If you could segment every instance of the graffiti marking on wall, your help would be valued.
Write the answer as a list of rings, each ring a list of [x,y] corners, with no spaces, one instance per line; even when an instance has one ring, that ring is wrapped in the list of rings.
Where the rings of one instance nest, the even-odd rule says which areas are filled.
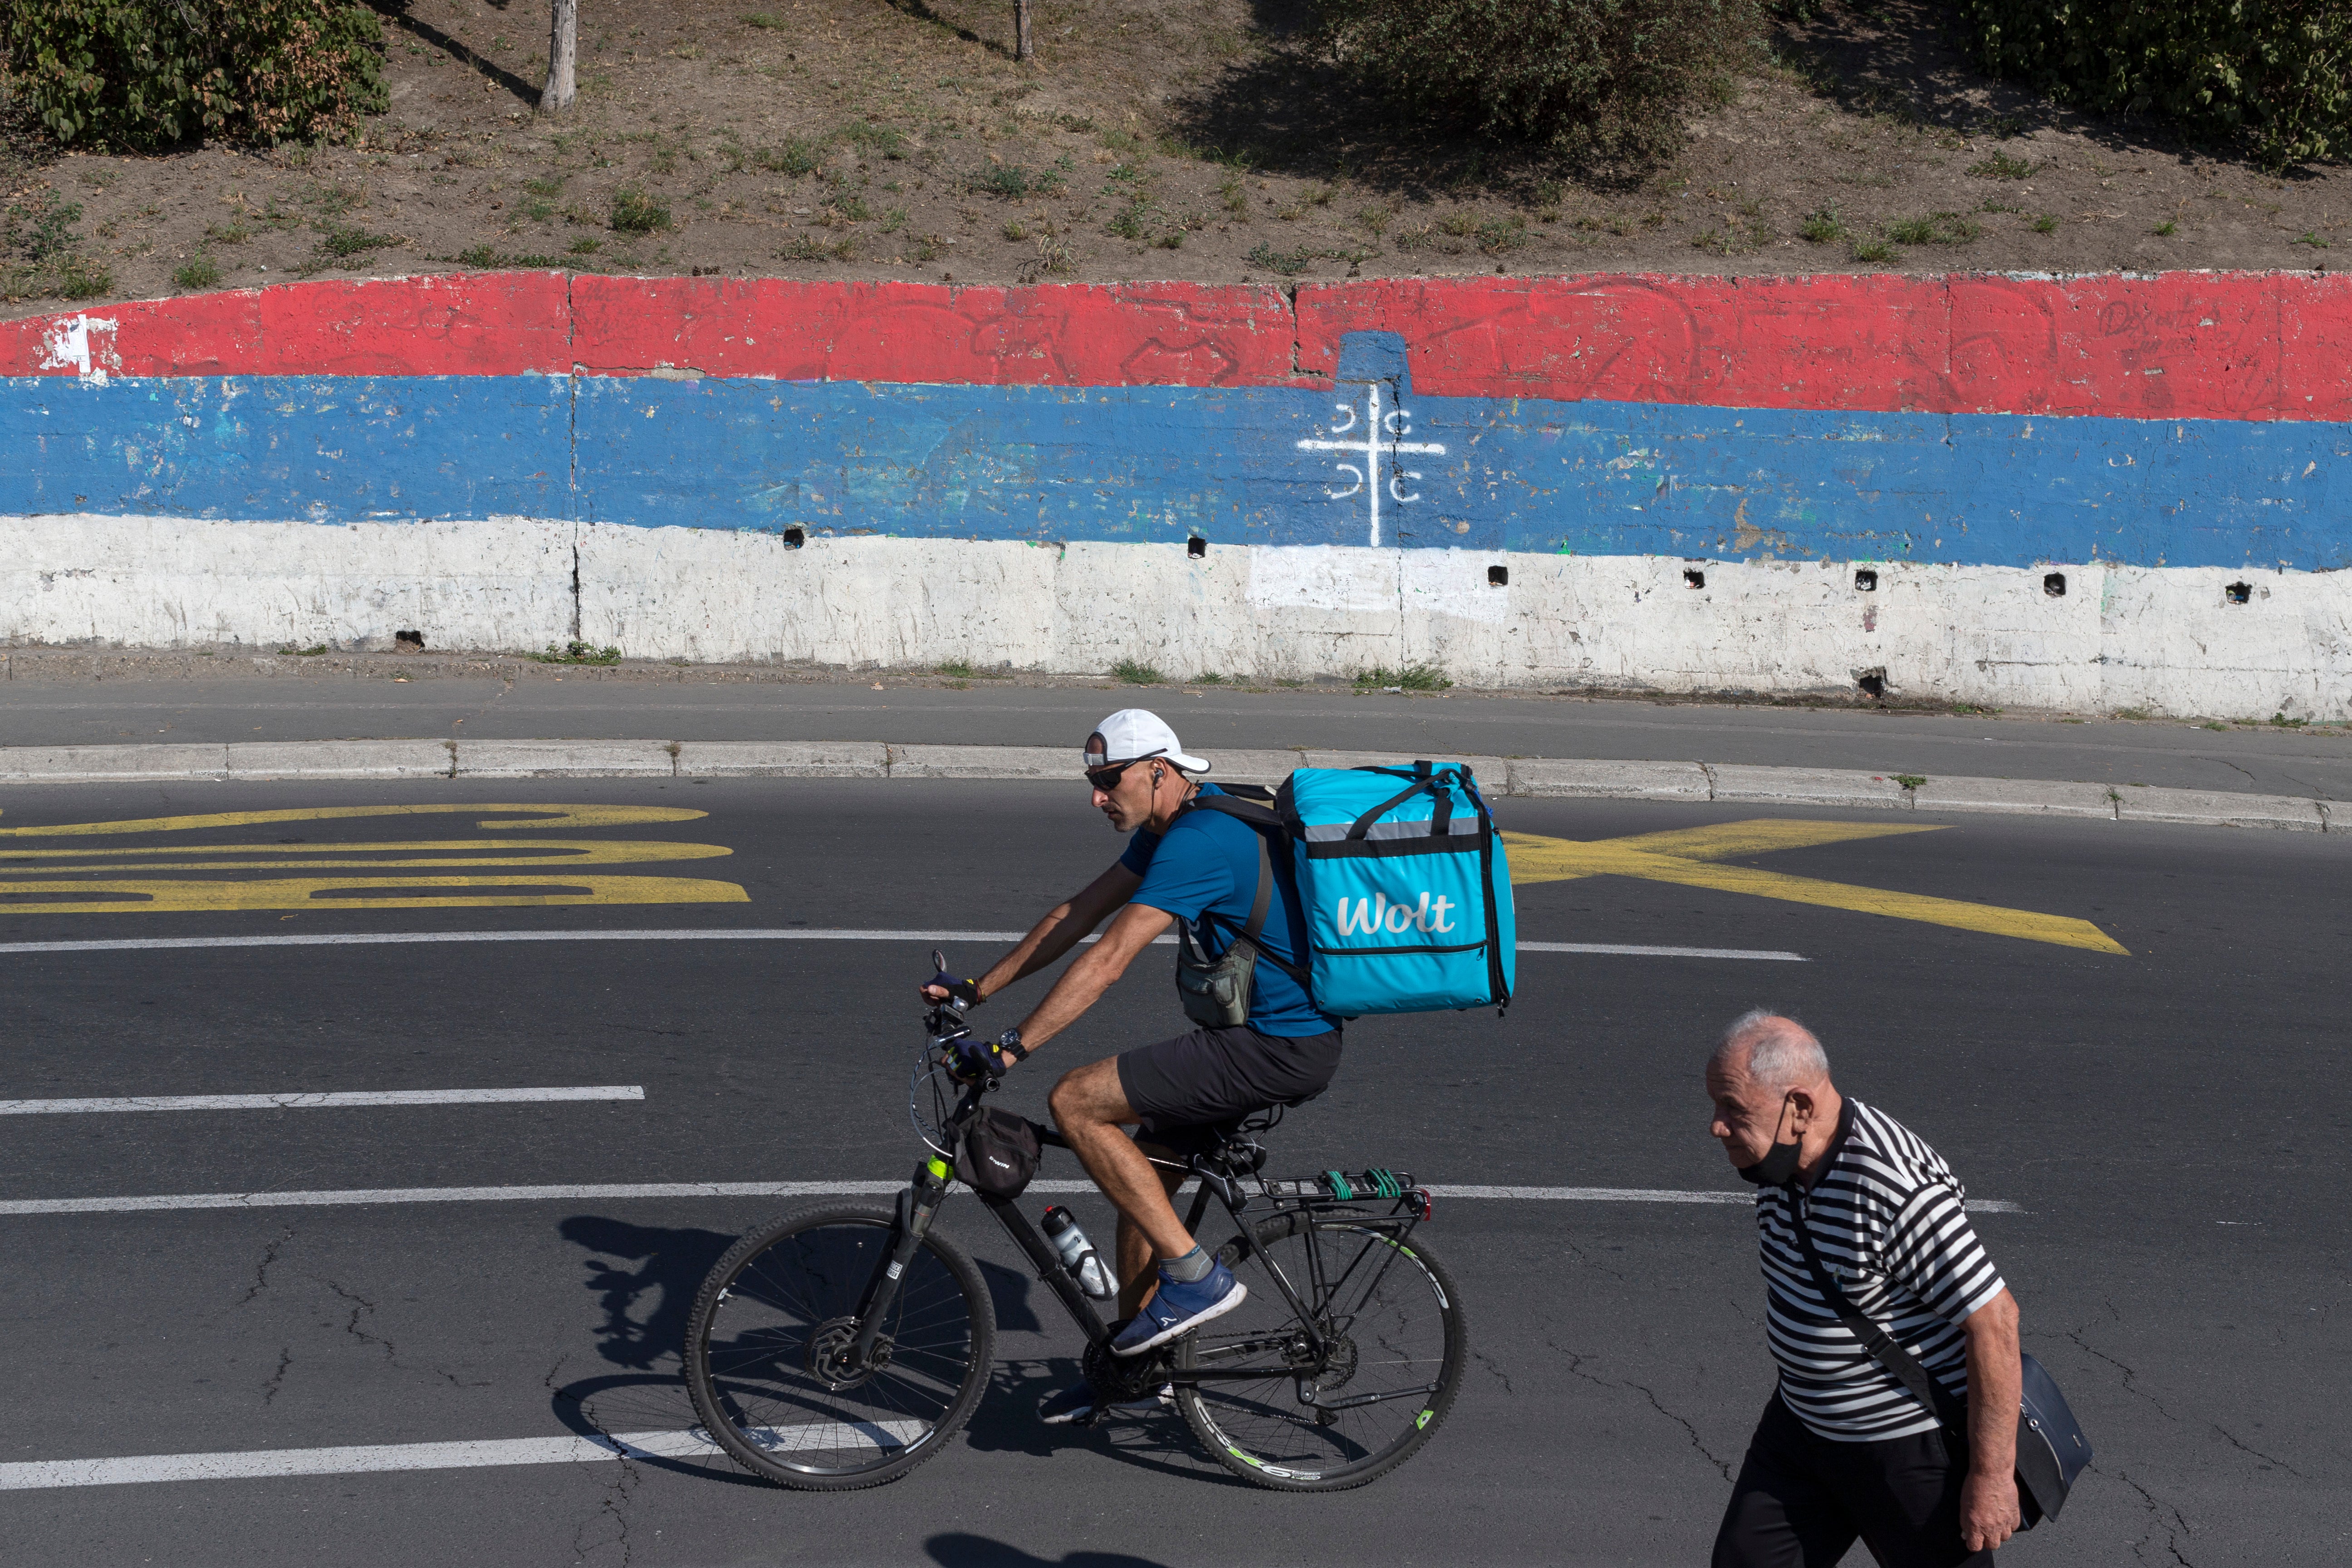
[[[1421,471],[1402,469],[1396,461],[1398,454],[1445,455],[1445,445],[1402,439],[1411,434],[1411,413],[1402,408],[1381,412],[1381,383],[1374,382],[1367,386],[1361,437],[1354,440],[1315,438],[1298,440],[1299,450],[1360,453],[1365,458],[1362,468],[1343,461],[1334,466],[1355,479],[1348,489],[1326,491],[1328,498],[1339,500],[1362,492],[1368,496],[1370,520],[1369,544],[1376,548],[1381,544],[1381,458],[1384,450],[1391,456],[1388,492],[1394,500],[1404,505],[1421,499],[1418,491],[1407,495],[1402,489],[1402,480],[1423,479]],[[1344,404],[1335,407],[1347,422],[1333,426],[1330,435],[1336,438],[1359,428],[1355,408]]]

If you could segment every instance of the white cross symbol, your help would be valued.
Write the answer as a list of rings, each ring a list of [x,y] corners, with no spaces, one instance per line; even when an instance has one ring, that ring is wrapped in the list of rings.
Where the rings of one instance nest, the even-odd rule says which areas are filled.
[[[1378,438],[1383,428],[1391,438],[1410,435],[1410,412],[1400,409],[1382,415],[1381,405],[1381,383],[1372,383],[1368,386],[1363,438],[1353,441],[1332,439],[1301,439],[1296,444],[1299,450],[1363,453],[1366,460],[1363,469],[1344,461],[1334,466],[1354,477],[1356,482],[1347,489],[1326,492],[1329,499],[1341,499],[1368,489],[1370,512],[1370,545],[1377,547],[1381,543],[1380,514],[1381,480],[1378,458],[1383,448],[1393,453],[1445,455],[1444,445],[1391,439],[1384,442]],[[1391,495],[1401,504],[1419,500],[1419,491],[1407,495],[1400,488],[1402,479],[1422,479],[1420,471],[1397,469],[1387,479]],[[1334,437],[1356,428],[1356,409],[1343,404],[1336,406],[1348,422],[1333,426]]]

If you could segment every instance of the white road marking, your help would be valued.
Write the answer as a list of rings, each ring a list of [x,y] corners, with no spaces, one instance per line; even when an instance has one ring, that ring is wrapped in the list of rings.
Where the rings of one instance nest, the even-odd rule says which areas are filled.
[[[1516,949],[1519,952],[1546,952],[1649,957],[1677,957],[1744,961],[1811,962],[1803,954],[1782,951],[1616,944],[1560,943],[1521,941]]]
[[[220,1193],[0,1201],[0,1217],[46,1215],[444,1203],[855,1195],[894,1196],[908,1184],[902,1180],[758,1183],[624,1184]],[[1742,1191],[1439,1184],[1427,1188],[1435,1198],[1612,1203],[1751,1204],[1754,1193]],[[1096,1189],[1085,1180],[1034,1180],[1025,1190],[1034,1194],[1086,1194]],[[2015,1203],[2000,1200],[1970,1200],[1966,1205],[1970,1212],[2022,1213]]]
[[[580,1462],[633,1458],[720,1458],[723,1453],[698,1428],[684,1431],[145,1456],[88,1459],[0,1463],[0,1490]],[[804,1452],[856,1447],[903,1447],[927,1431],[928,1423],[902,1421],[878,1424],[826,1423],[768,1432],[779,1441],[789,1435],[793,1450]]]
[[[1019,941],[1026,932],[1005,931],[850,929],[713,929],[433,931],[83,940],[0,943],[0,954],[516,942],[687,941],[881,941],[919,942],[992,942]],[[1778,951],[1660,946],[1522,942],[1518,952],[1790,962],[1809,962],[1802,954]],[[1155,945],[1173,945],[1174,936],[1155,938]]]
[[[340,1108],[567,1101],[642,1100],[646,1096],[642,1086],[599,1086],[425,1090],[289,1092],[271,1094],[152,1096],[79,1099],[0,1100],[0,1115],[65,1113]]]

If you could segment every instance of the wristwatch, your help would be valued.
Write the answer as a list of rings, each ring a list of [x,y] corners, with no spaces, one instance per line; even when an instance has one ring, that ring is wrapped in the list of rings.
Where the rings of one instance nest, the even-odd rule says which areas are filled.
[[[1015,1027],[1005,1030],[995,1044],[995,1048],[1013,1062],[1017,1063],[1025,1059],[1030,1053],[1023,1045],[1019,1030]]]

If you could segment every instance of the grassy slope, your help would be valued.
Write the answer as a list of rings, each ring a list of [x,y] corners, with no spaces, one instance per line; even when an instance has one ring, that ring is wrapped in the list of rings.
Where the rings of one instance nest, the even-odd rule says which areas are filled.
[[[971,281],[1174,278],[1206,279],[1633,269],[1742,273],[2310,268],[2352,251],[2352,169],[2304,170],[2284,179],[2178,148],[2151,129],[2074,117],[1974,76],[1926,0],[1853,7],[1776,37],[1727,104],[1698,114],[1682,158],[1633,184],[1600,184],[1418,132],[1350,96],[1293,42],[1306,15],[1290,0],[1038,0],[1039,62],[1010,59],[1011,0],[598,0],[583,8],[581,103],[560,121],[532,112],[544,59],[544,6],[534,0],[416,0],[387,34],[394,108],[355,146],[18,159],[12,198],[78,203],[79,255],[110,276],[103,299],[278,281],[291,275],[362,276],[494,265]],[[8,314],[52,308],[59,274],[18,257]],[[617,204],[634,197],[654,228],[615,227]]]

